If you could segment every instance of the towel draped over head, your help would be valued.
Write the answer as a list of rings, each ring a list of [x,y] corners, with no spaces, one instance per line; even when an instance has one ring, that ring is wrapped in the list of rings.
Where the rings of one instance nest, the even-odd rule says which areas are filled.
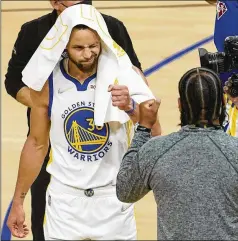
[[[110,35],[105,22],[102,16],[93,6],[84,4],[78,4],[65,9],[58,17],[55,24],[50,30],[45,37],[22,72],[23,82],[29,87],[40,92],[58,62],[61,58],[61,56],[66,47],[70,37],[72,29],[77,25],[82,24],[87,26],[97,32],[101,39],[102,50],[98,60],[97,74],[96,81],[95,100],[94,119],[95,125],[100,126],[107,122],[113,121],[117,121],[123,124],[129,120],[129,116],[125,112],[120,110],[116,107],[112,107],[111,96],[108,90],[108,86],[112,84],[126,85],[128,87],[131,97],[138,103],[150,99],[155,99],[152,93],[141,77],[133,70],[131,61],[125,51],[114,41]]]

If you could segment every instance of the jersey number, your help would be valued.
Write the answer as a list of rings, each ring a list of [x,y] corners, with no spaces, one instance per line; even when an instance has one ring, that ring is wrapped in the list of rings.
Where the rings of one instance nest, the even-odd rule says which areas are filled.
[[[88,130],[89,131],[94,131],[95,129],[95,127],[96,127],[97,130],[102,130],[103,129],[103,125],[102,127],[96,126],[95,125],[94,122],[95,121],[91,118],[85,120],[89,122],[90,129],[89,127]]]

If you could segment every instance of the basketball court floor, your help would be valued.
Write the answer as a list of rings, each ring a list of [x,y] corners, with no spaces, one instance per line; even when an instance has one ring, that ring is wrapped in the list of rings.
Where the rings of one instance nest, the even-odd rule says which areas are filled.
[[[125,24],[132,39],[135,50],[142,64],[144,70],[152,66],[167,57],[193,44],[198,41],[207,37],[213,34],[215,14],[216,8],[207,4],[205,1],[95,1],[94,6],[99,7],[101,12],[118,18]],[[22,24],[50,12],[50,6],[48,1],[2,1],[1,48],[1,99],[2,149],[1,156],[2,160],[1,197],[1,221],[3,221],[6,211],[14,191],[17,174],[20,153],[26,137],[27,131],[26,108],[11,98],[6,92],[4,85],[4,78],[15,40]],[[199,66],[198,50],[195,50],[165,66],[157,72],[155,72],[148,77],[149,84],[154,94],[161,99],[162,103],[159,111],[159,117],[164,135],[172,132],[178,130],[179,118],[179,113],[177,107],[177,83],[184,72],[193,67]],[[152,192],[136,204],[136,215],[139,240],[156,240],[156,207]],[[25,206],[27,223],[30,225],[30,194],[28,194]],[[212,52],[216,50],[212,41],[202,46]],[[30,233],[28,240],[33,239]]]

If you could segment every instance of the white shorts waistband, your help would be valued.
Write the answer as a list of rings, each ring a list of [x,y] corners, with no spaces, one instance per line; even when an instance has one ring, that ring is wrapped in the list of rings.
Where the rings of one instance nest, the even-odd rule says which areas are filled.
[[[49,186],[50,189],[60,191],[63,193],[71,194],[73,195],[85,197],[91,197],[116,196],[116,186],[111,186],[113,185],[98,188],[82,189],[66,185],[59,181],[53,177],[51,177],[51,180]]]

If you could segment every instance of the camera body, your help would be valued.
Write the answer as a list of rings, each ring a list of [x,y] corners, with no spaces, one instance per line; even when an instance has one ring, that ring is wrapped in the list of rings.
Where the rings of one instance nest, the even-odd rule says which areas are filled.
[[[224,52],[219,52],[211,53],[207,51],[207,50],[203,48],[198,48],[201,66],[201,67],[205,67],[210,69],[219,74],[225,72],[231,72],[236,69],[238,69],[238,36],[230,36],[225,39],[224,44]]]
[[[199,54],[201,67],[204,67],[212,70],[218,74],[228,72],[232,73],[234,70],[238,70],[238,36],[230,36],[225,39],[224,44],[224,52],[218,52],[212,53],[203,48],[198,48]],[[229,79],[226,85],[228,89],[227,90],[228,93],[233,97],[237,97],[238,95],[238,74],[233,74]]]

